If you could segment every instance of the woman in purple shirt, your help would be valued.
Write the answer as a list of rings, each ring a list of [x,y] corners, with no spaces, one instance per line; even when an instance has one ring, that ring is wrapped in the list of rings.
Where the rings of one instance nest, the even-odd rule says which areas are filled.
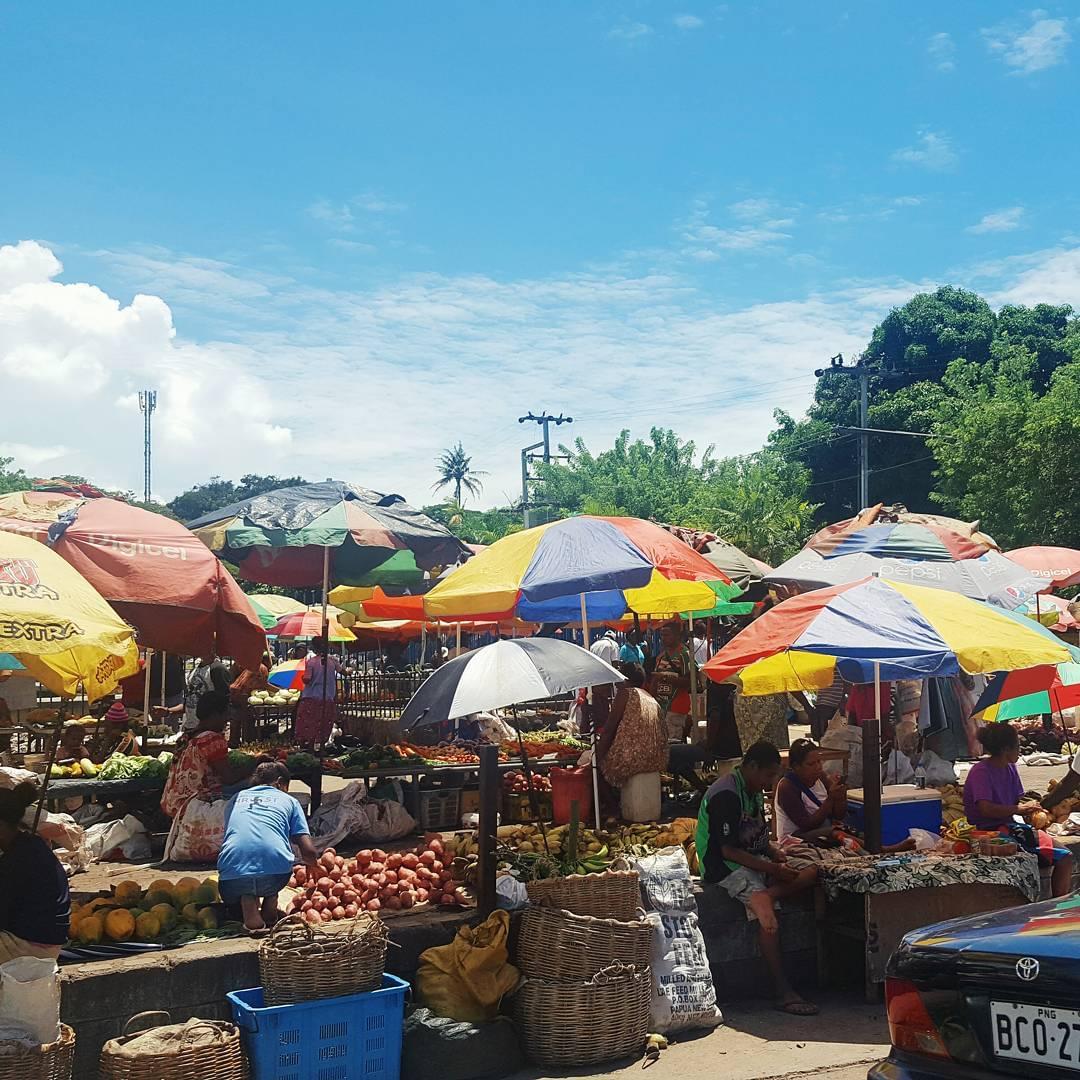
[[[965,780],[963,790],[965,811],[968,821],[978,829],[992,829],[1007,828],[1014,823],[1014,817],[1042,808],[1038,802],[1024,799],[1024,789],[1016,764],[1021,752],[1017,731],[1006,723],[993,723],[978,731],[978,738],[988,756],[973,765]],[[1053,864],[1051,887],[1054,896],[1062,896],[1071,891],[1073,860],[1069,850],[1040,843],[1040,862]]]

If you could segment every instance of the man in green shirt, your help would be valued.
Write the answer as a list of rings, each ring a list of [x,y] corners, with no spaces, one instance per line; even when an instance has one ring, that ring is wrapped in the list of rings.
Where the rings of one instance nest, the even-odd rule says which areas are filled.
[[[696,835],[696,846],[704,882],[716,884],[745,907],[749,919],[758,921],[760,946],[776,988],[776,1007],[792,1015],[816,1015],[818,1008],[801,997],[789,983],[783,969],[778,922],[774,907],[777,900],[811,889],[818,879],[815,866],[798,872],[788,866],[781,852],[771,843],[764,812],[764,791],[774,789],[780,774],[781,760],[778,749],[768,742],[757,742],[746,751],[742,763],[708,789],[701,802]]]

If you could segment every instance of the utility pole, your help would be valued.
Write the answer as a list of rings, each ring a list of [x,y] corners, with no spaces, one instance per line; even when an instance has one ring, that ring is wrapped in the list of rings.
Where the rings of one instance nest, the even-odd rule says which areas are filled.
[[[857,512],[869,506],[869,493],[868,488],[870,468],[869,463],[868,392],[869,370],[861,357],[853,364],[845,366],[842,354],[838,354],[831,359],[829,368],[815,370],[815,376],[820,378],[828,374],[841,374],[855,376],[858,380],[859,403],[858,440],[859,479]]]
[[[561,413],[555,416],[542,412],[539,416],[530,412],[526,415],[518,418],[519,424],[534,422],[541,425],[543,433],[542,441],[521,449],[522,501],[523,523],[527,529],[532,526],[531,501],[529,486],[540,478],[529,474],[530,463],[540,459],[545,464],[549,464],[552,459],[550,444],[549,426],[553,423],[557,426],[573,422],[573,417],[565,416]],[[542,448],[542,454],[537,455],[535,451]]]
[[[138,402],[140,411],[144,417],[144,502],[149,503],[151,499],[152,415],[156,408],[156,402],[157,394],[156,390],[144,390],[138,392]]]

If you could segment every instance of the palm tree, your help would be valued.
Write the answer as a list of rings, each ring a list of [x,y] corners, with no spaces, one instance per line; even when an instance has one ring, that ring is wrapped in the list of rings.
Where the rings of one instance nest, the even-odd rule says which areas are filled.
[[[484,488],[479,478],[488,473],[472,469],[471,457],[465,453],[460,440],[456,446],[443,451],[436,463],[440,478],[433,486],[433,492],[452,484],[454,486],[455,498],[458,507],[462,507],[462,489],[477,498]]]

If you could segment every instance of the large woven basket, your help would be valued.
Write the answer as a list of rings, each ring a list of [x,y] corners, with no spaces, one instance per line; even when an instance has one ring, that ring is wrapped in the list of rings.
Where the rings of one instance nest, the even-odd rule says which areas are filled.
[[[527,979],[514,996],[514,1016],[527,1055],[534,1063],[547,1066],[580,1067],[637,1055],[643,1050],[648,1029],[652,987],[649,967],[613,964],[587,981],[556,981]]]
[[[247,1080],[248,1072],[243,1053],[239,1028],[230,1023],[209,1020],[197,1021],[198,1029],[212,1029],[222,1034],[223,1039],[207,1045],[193,1045],[182,1041],[174,1048],[165,1051],[123,1052],[125,1046],[152,1028],[183,1029],[183,1024],[169,1025],[170,1015],[163,1011],[150,1011],[135,1015],[127,1021],[120,1037],[106,1042],[102,1049],[99,1064],[99,1080]]]
[[[388,937],[385,925],[379,917],[365,911],[353,919],[347,931],[315,930],[298,914],[283,918],[259,947],[259,963],[265,1006],[276,1006],[317,999],[356,994],[379,988],[384,972]]]
[[[605,871],[601,873],[542,879],[526,883],[528,896],[532,904],[564,910],[575,914],[629,921],[634,920],[640,907],[639,880],[637,871]]]
[[[517,948],[517,965],[525,976],[551,980],[586,980],[615,962],[646,967],[650,961],[653,928],[650,923],[642,919],[627,921],[578,915],[555,909],[530,905],[523,914]]]
[[[75,1033],[69,1026],[60,1024],[60,1038],[54,1042],[30,1049],[17,1048],[5,1041],[0,1041],[0,1080],[72,1080],[75,1045]]]

